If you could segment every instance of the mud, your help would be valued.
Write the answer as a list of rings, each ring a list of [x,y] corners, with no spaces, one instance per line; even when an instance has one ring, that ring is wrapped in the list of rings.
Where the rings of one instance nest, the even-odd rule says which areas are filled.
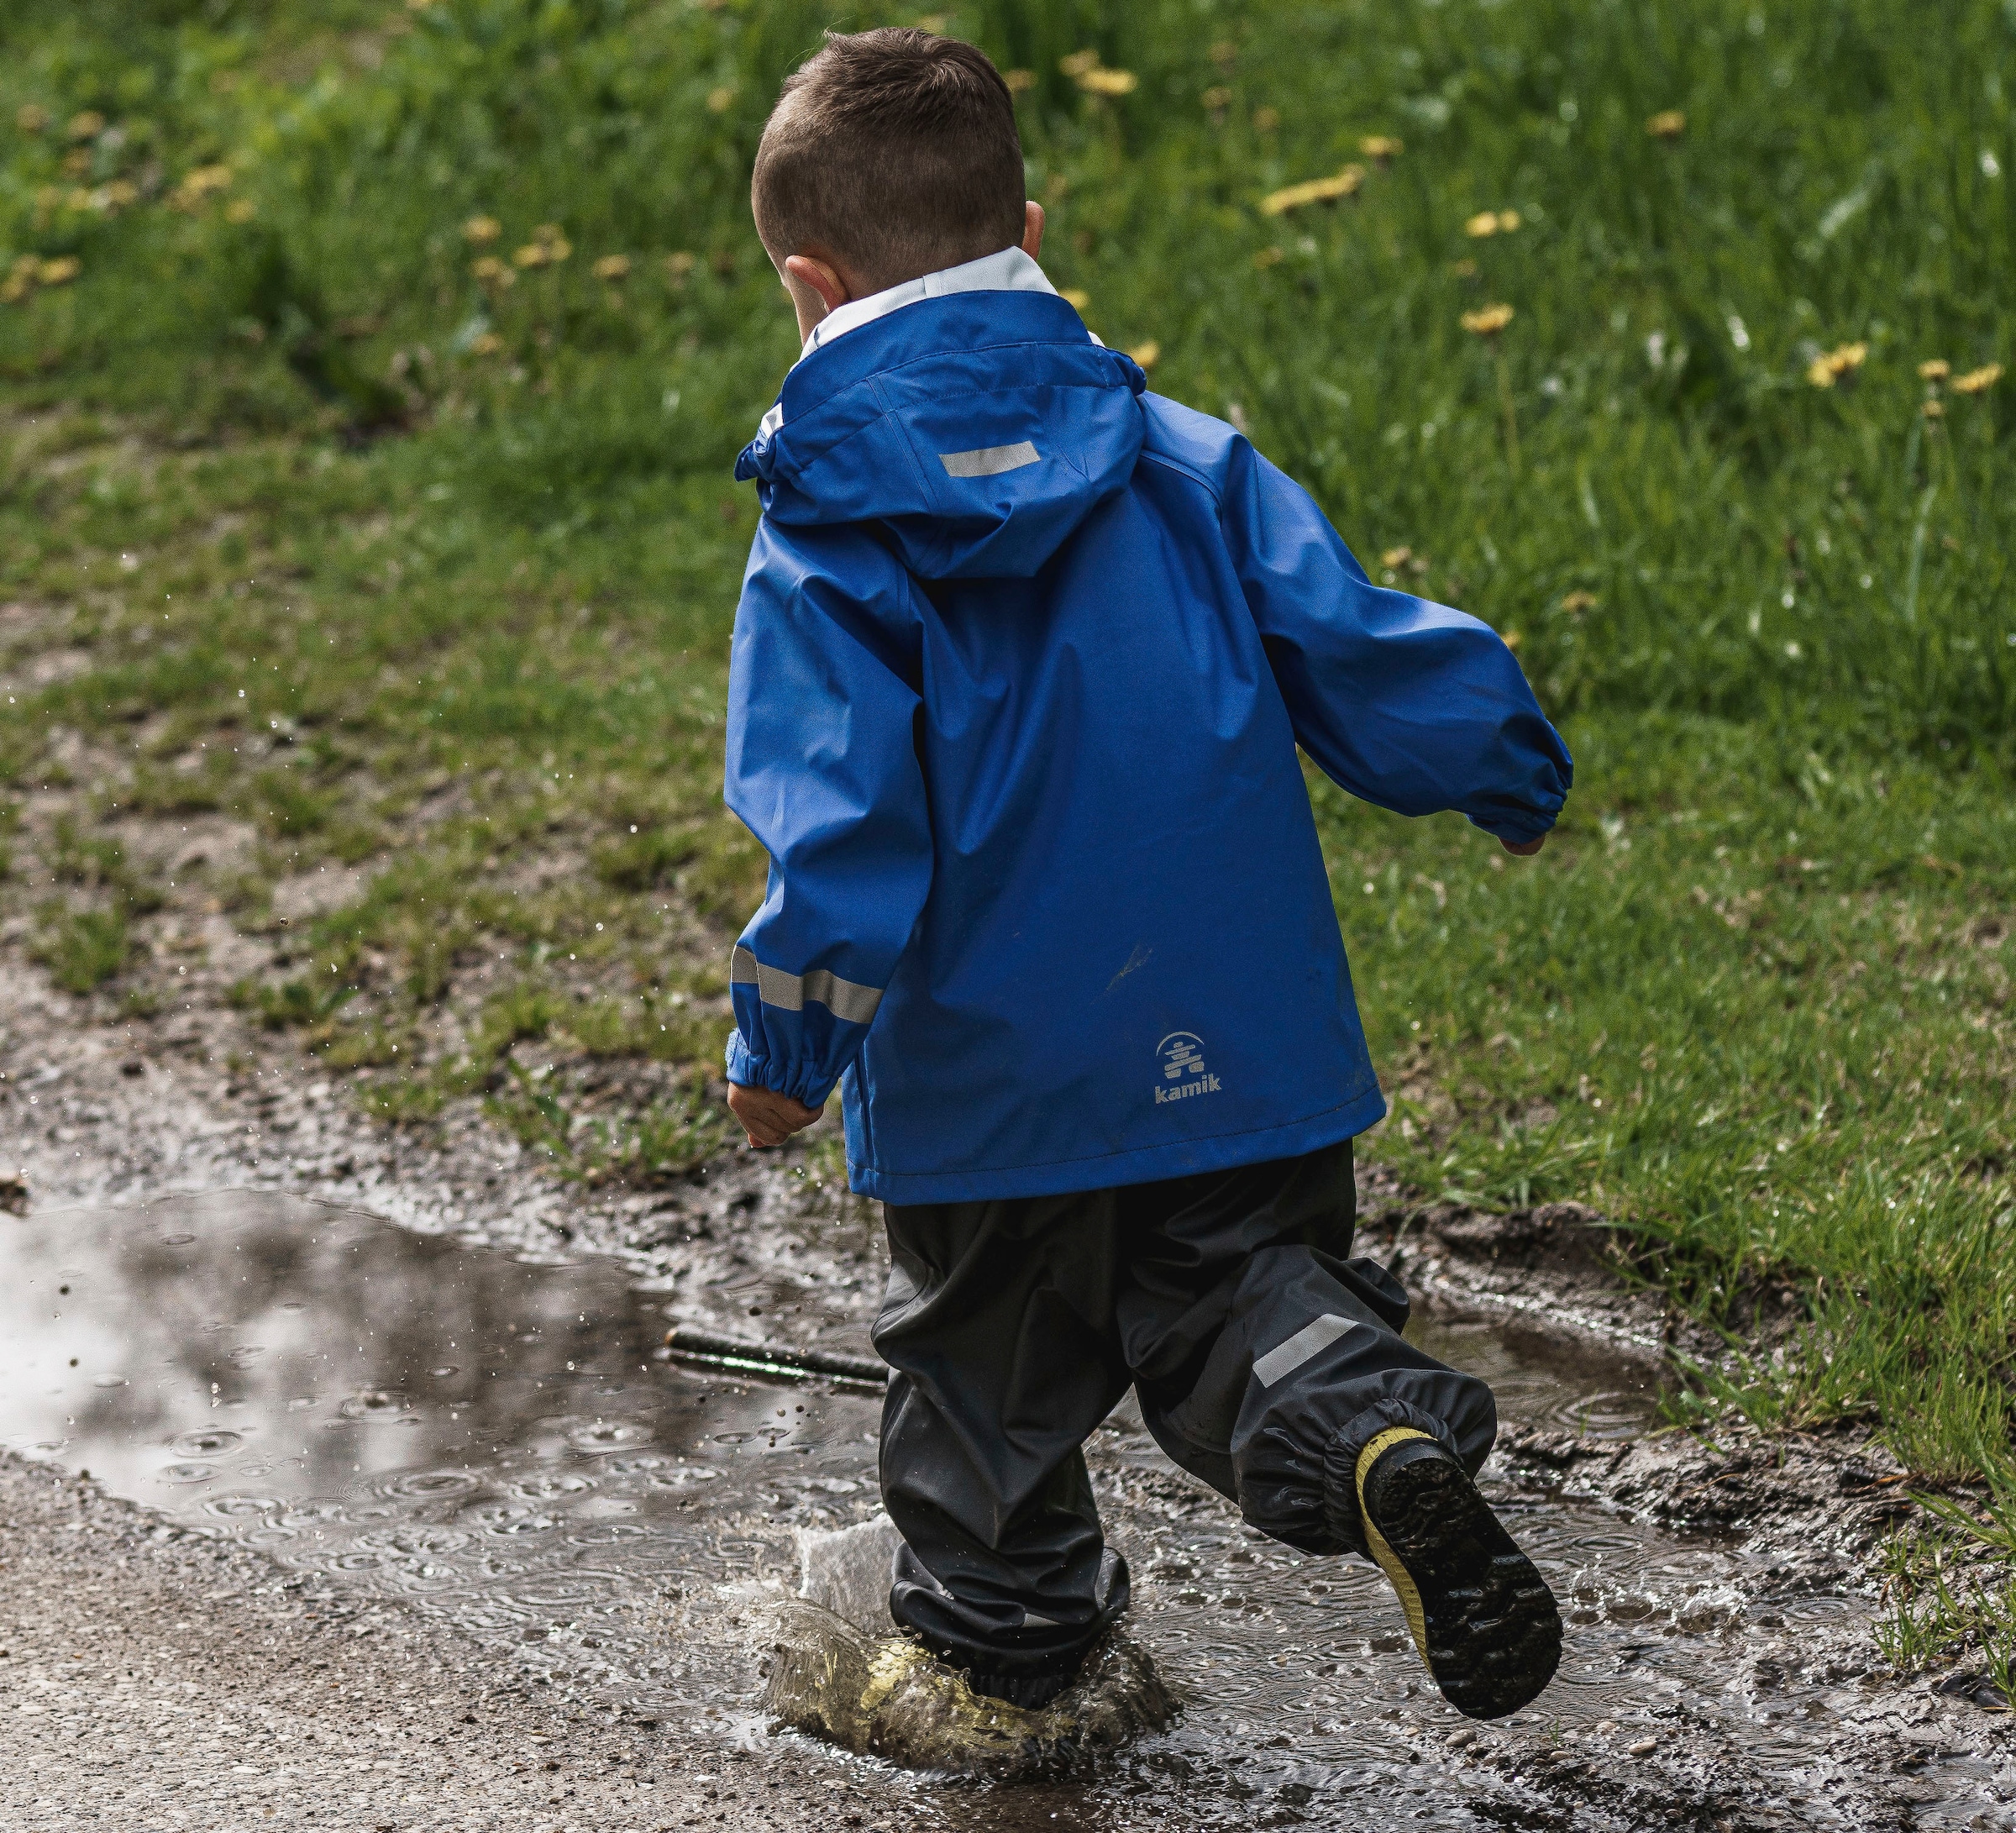
[[[797,1589],[796,1531],[844,1527],[873,1510],[872,1403],[817,1383],[776,1389],[657,1359],[666,1318],[862,1355],[885,1261],[873,1211],[820,1179],[816,1142],[786,1154],[725,1153],[670,1189],[561,1186],[466,1101],[425,1132],[376,1127],[356,1115],[344,1085],[208,997],[150,1021],[95,1024],[20,958],[18,938],[0,949],[0,1237],[13,1245],[78,1239],[69,1209],[226,1187],[333,1200],[392,1217],[409,1248],[567,1284],[577,1337],[542,1329],[527,1381],[566,1377],[556,1346],[578,1341],[580,1368],[685,1397],[648,1447],[578,1442],[617,1395],[541,1414],[471,1394],[472,1410],[367,1401],[399,1391],[381,1353],[396,1332],[354,1274],[379,1247],[320,1267],[303,1305],[336,1305],[364,1329],[353,1367],[303,1383],[339,1410],[307,1439],[313,1479],[283,1494],[237,1449],[225,1481],[169,1482],[170,1441],[213,1424],[207,1403],[113,1430],[92,1450],[58,1423],[7,1421],[6,1442],[107,1479],[174,1519],[282,1563],[313,1547],[318,1584],[416,1608],[498,1652],[528,1699],[623,1699],[687,1737],[791,1766],[853,1762],[771,1725],[752,1666],[762,1613]],[[1144,1640],[1182,1704],[1175,1725],[1108,1762],[1095,1783],[964,1784],[960,1825],[1352,1824],[1415,1816],[1429,1825],[2015,1826],[2008,1719],[1883,1668],[1871,1637],[1875,1549],[1910,1512],[1894,1463],[1861,1431],[1705,1442],[1661,1429],[1653,1401],[1672,1347],[1713,1354],[1647,1292],[1620,1283],[1590,1217],[1568,1205],[1510,1219],[1416,1210],[1373,1169],[1362,1184],[1368,1247],[1396,1265],[1442,1353],[1493,1378],[1506,1423],[1490,1476],[1563,1593],[1584,1660],[1530,1713],[1502,1728],[1470,1729],[1425,1693],[1372,1573],[1301,1559],[1250,1537],[1221,1503],[1170,1472],[1124,1407],[1090,1448],[1116,1540],[1131,1545]],[[207,1336],[207,1381],[283,1365]],[[743,1434],[740,1466],[662,1451]],[[478,1490],[387,1486],[480,1468]],[[220,936],[207,973],[245,972]],[[368,1514],[352,1517],[356,1481],[371,1489]]]
[[[1169,1468],[1126,1405],[1095,1436],[1089,1459],[1112,1536],[1137,1573],[1130,1630],[1180,1710],[1166,1730],[1119,1728],[1126,1741],[1052,1782],[990,1780],[1005,1733],[911,1669],[881,1675],[866,1631],[797,1643],[863,1665],[853,1697],[911,1689],[911,1754],[974,1779],[913,1778],[786,1729],[777,1710],[779,1631],[814,1566],[806,1547],[874,1517],[873,1396],[680,1364],[656,1351],[672,1295],[603,1258],[466,1245],[288,1196],[251,1195],[47,1215],[0,1231],[0,1336],[11,1362],[0,1425],[8,1447],[143,1498],[170,1524],[260,1557],[333,1610],[401,1608],[479,1649],[498,1696],[648,1721],[675,1739],[846,1785],[967,1827],[1416,1824],[1431,1826],[1919,1827],[2016,1825],[2016,1756],[2007,1722],[1891,1676],[1870,1662],[1871,1589],[1852,1544],[1876,1526],[1853,1501],[1829,1543],[1798,1561],[1774,1556],[1771,1536],[1679,1530],[1710,1455],[1654,1432],[1656,1379],[1646,1366],[1515,1339],[1480,1318],[1430,1321],[1422,1340],[1493,1379],[1510,1413],[1538,1402],[1489,1478],[1494,1497],[1564,1600],[1570,1638],[1562,1676],[1534,1710],[1493,1727],[1472,1727],[1443,1705],[1415,1664],[1394,1600],[1362,1564],[1306,1558],[1253,1536],[1226,1504]],[[860,1615],[879,1552],[866,1533],[851,1574],[822,1595]],[[841,1744],[889,1750],[876,1732],[825,1723]]]

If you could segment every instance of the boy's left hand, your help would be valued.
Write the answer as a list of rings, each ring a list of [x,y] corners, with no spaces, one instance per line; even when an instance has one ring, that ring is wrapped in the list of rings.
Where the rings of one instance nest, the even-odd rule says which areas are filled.
[[[761,1087],[731,1084],[727,1101],[743,1128],[752,1148],[774,1148],[820,1119],[824,1107],[811,1108],[790,1097]]]

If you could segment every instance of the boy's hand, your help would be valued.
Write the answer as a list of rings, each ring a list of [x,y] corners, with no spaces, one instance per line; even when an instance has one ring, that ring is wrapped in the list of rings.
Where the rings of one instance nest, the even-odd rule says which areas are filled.
[[[1500,840],[1505,851],[1516,856],[1529,857],[1538,853],[1545,844],[1546,835],[1543,833],[1530,841],[1515,843],[1508,840]]]
[[[760,1087],[731,1084],[727,1100],[732,1111],[743,1127],[751,1147],[774,1148],[820,1119],[824,1107],[811,1108],[790,1097]]]

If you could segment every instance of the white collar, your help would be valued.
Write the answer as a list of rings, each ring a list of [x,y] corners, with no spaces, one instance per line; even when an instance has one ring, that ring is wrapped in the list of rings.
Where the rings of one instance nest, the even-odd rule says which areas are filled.
[[[1011,247],[984,257],[901,283],[835,309],[815,326],[804,344],[801,360],[845,333],[911,304],[934,297],[973,291],[1022,291],[1054,294],[1055,290],[1035,260],[1019,247]]]
[[[851,301],[827,314],[806,339],[799,361],[849,331],[911,304],[948,295],[974,291],[1018,291],[1053,294],[1056,291],[1036,261],[1017,246],[900,284],[857,301]],[[764,415],[758,430],[759,438],[774,436],[785,420],[781,397]]]

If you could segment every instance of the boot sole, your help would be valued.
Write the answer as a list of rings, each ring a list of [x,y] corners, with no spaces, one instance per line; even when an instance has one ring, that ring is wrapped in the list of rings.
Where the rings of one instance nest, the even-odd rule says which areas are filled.
[[[1392,1471],[1380,1484],[1379,1519],[1363,1518],[1371,1551],[1399,1594],[1421,1656],[1448,1703],[1469,1718],[1490,1720],[1517,1711],[1536,1698],[1557,1671],[1562,1644],[1562,1624],[1551,1590],[1458,1465],[1445,1457],[1418,1457]]]

